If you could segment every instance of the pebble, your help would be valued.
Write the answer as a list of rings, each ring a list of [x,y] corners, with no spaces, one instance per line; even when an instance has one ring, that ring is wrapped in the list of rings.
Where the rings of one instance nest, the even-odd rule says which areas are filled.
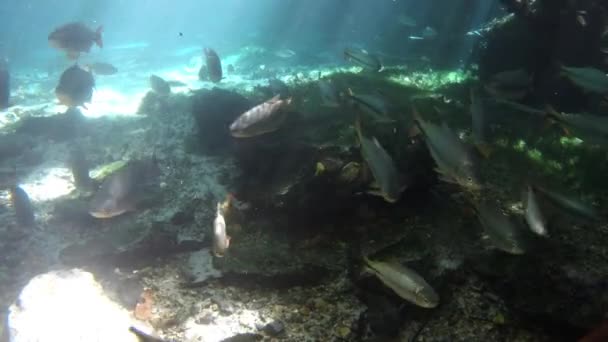
[[[283,323],[279,320],[275,320],[265,325],[257,324],[256,323],[256,328],[261,331],[262,331],[271,336],[277,336],[281,334],[285,331],[285,327]]]

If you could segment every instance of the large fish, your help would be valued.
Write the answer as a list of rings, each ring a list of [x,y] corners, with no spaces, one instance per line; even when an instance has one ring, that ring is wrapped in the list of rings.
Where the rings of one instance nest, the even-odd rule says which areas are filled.
[[[393,123],[396,121],[389,117],[389,105],[384,98],[377,94],[356,94],[350,89],[348,89],[348,96],[354,106],[369,116],[375,121],[379,123]]]
[[[608,117],[595,115],[584,113],[578,114],[574,114],[559,112],[549,107],[547,113],[550,119],[558,122],[562,126],[567,129],[573,129],[582,135],[584,141],[585,137],[591,140],[598,140],[605,142],[608,138]]]
[[[213,49],[209,48],[205,48],[204,51],[207,70],[209,79],[213,82],[216,83],[220,82],[222,78],[222,68],[221,61],[217,53]]]
[[[10,89],[10,74],[8,68],[8,64],[5,59],[0,58],[0,110],[9,107]]]
[[[55,90],[55,93],[60,103],[69,107],[75,107],[82,106],[86,108],[85,103],[90,103],[92,98],[93,90],[95,83],[93,75],[77,65],[73,65],[62,73],[58,84]]]
[[[509,217],[504,215],[497,206],[484,202],[476,205],[477,216],[483,228],[485,233],[495,247],[503,251],[513,254],[519,255],[525,253],[524,242],[520,228],[513,223]]]
[[[561,74],[567,78],[579,87],[586,91],[601,94],[608,94],[608,77],[605,72],[594,68],[588,67],[585,68],[569,67],[562,66],[561,70]]]
[[[283,101],[278,94],[272,98],[250,109],[238,117],[230,126],[230,132],[233,137],[240,138],[244,138],[253,137],[275,131],[280,127],[285,120],[287,114],[285,107],[291,103],[291,97]]]
[[[600,215],[596,209],[592,206],[577,199],[573,197],[558,193],[539,186],[534,186],[535,190],[556,205],[567,211],[572,214],[585,218],[592,220],[600,220]]]
[[[371,261],[365,257],[365,269],[377,276],[380,281],[395,292],[400,297],[414,304],[424,308],[435,308],[439,303],[439,296],[431,286],[417,273],[413,270],[395,262],[391,262]]]
[[[365,50],[361,49],[357,49],[345,48],[344,53],[344,58],[364,68],[372,71],[379,72],[383,70],[384,68],[378,57],[375,55],[371,54]]]
[[[102,35],[103,27],[99,26],[95,32],[82,23],[75,22],[73,23],[69,23],[59,27],[49,34],[48,39],[51,45],[56,48],[65,51],[70,59],[74,59],[78,58],[82,52],[89,52],[93,44],[97,44],[101,49],[103,45]]]
[[[226,230],[226,224],[222,210],[222,204],[218,202],[216,210],[216,217],[214,221],[213,234],[213,254],[217,257],[223,257],[226,251],[229,247],[230,241],[230,236],[227,235]]]
[[[154,158],[150,160],[132,160],[123,167],[108,176],[103,182],[91,201],[89,209],[89,213],[96,218],[109,218],[117,216],[127,212],[136,210],[143,200],[153,194],[159,187],[160,170]]]
[[[439,126],[423,120],[414,107],[413,115],[420,130],[424,134],[427,147],[438,167],[436,171],[441,174],[444,181],[455,183],[469,190],[475,191],[480,189],[481,185],[477,173],[477,166],[474,158],[468,147],[451,131],[447,125]]]
[[[526,70],[522,69],[516,69],[514,70],[509,70],[500,72],[491,76],[484,86],[484,88],[488,93],[497,98],[513,100],[521,100],[529,93],[531,88],[532,78]]]
[[[361,125],[358,117],[355,123],[357,133],[360,143],[362,157],[366,162],[369,167],[379,190],[370,192],[372,194],[378,195],[382,197],[388,202],[393,203],[398,201],[404,188],[398,171],[391,157],[381,145],[375,137],[370,139],[364,136],[361,130]]]

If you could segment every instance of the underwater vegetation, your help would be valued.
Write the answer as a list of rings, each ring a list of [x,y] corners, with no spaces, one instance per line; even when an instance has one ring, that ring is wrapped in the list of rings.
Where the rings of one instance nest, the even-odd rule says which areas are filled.
[[[90,26],[88,19],[46,27],[50,48],[62,61],[43,74],[17,69],[0,59],[0,298],[3,305],[0,341],[128,340],[163,341],[423,341],[603,341],[607,339],[608,209],[608,6],[600,1],[501,0],[493,2],[494,12],[471,27],[468,16],[455,10],[454,16],[468,19],[448,27],[444,15],[434,12],[429,20],[415,11],[413,3],[396,1],[380,34],[368,35],[362,28],[347,40],[338,35],[317,52],[304,33],[278,45],[278,33],[244,35],[241,41],[204,39],[183,28],[173,39],[195,39],[195,47],[165,48],[145,42],[119,43],[111,22]],[[447,56],[457,47],[467,56]],[[456,5],[443,3],[442,13]]]

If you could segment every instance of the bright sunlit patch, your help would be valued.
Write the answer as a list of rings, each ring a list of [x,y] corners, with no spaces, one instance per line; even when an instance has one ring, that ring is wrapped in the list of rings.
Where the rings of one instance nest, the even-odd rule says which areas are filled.
[[[66,195],[73,191],[75,188],[73,184],[72,177],[70,170],[66,168],[48,168],[32,173],[26,182],[20,183],[20,185],[28,195],[31,201],[35,202],[52,200]]]
[[[244,309],[228,317],[220,316],[215,318],[213,324],[197,324],[194,318],[189,319],[185,324],[185,337],[189,340],[193,340],[204,339],[206,341],[221,341],[240,333],[245,333],[251,331],[256,330],[256,323],[260,324],[262,321],[258,312],[253,310]]]
[[[111,116],[132,116],[136,115],[141,101],[145,95],[147,90],[143,88],[129,94],[120,92],[110,88],[99,88],[95,90],[92,103],[88,104],[86,109],[83,107],[81,111],[84,116],[91,118],[95,118]]]

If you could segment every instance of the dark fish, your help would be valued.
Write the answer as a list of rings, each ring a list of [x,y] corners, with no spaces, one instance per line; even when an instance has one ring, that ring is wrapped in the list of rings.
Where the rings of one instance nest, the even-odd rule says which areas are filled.
[[[92,189],[93,182],[89,175],[89,164],[84,153],[82,149],[76,148],[71,151],[69,161],[69,166],[73,176],[75,185],[79,190],[84,191],[88,191]]]
[[[252,137],[272,132],[277,130],[285,120],[287,112],[283,108],[291,103],[291,97],[283,101],[278,94],[267,101],[252,108],[238,117],[230,126],[230,132],[233,137],[242,138]]]
[[[129,329],[130,332],[136,335],[141,342],[166,342],[168,341],[162,339],[162,338],[154,336],[151,334],[146,333],[139,329],[133,326],[132,325]]]
[[[10,89],[10,75],[6,61],[6,60],[0,58],[0,109],[3,109],[9,107]]]
[[[94,43],[98,45],[101,49],[103,46],[102,35],[103,26],[99,26],[95,32],[82,23],[77,22],[66,24],[55,29],[53,32],[49,34],[48,39],[52,47],[63,50],[67,53],[68,57],[74,59],[78,58],[81,52],[89,52]]]
[[[272,91],[272,96],[278,95],[282,98],[290,96],[290,92],[289,88],[286,83],[276,78],[272,78],[268,80],[268,88],[269,86],[271,93]]]
[[[89,209],[89,213],[96,218],[109,218],[120,215],[127,212],[136,210],[139,204],[147,197],[153,194],[158,189],[159,185],[160,170],[154,158],[151,159],[130,161],[127,165],[111,174],[105,179],[91,201]]]
[[[55,90],[56,95],[60,103],[69,107],[75,107],[82,106],[86,108],[85,103],[90,103],[92,98],[93,90],[95,83],[93,75],[77,65],[73,65],[73,66],[64,71],[60,78],[59,83]]]
[[[379,59],[376,55],[371,54],[365,50],[361,49],[356,49],[346,48],[344,51],[344,58],[357,64],[364,68],[372,71],[379,72],[384,69]]]
[[[230,241],[230,237],[226,233],[226,223],[222,211],[222,204],[218,202],[216,212],[216,217],[214,221],[213,250],[213,254],[217,257],[223,257],[226,251],[229,247]]]
[[[29,197],[25,191],[17,185],[13,185],[10,190],[11,196],[11,203],[15,212],[16,220],[18,225],[24,227],[33,227],[35,222],[34,212]]]
[[[112,75],[117,73],[118,69],[114,66],[112,64],[101,62],[94,62],[96,63],[87,64],[85,67],[90,71],[98,75]]]
[[[155,75],[151,75],[149,79],[150,86],[155,93],[162,95],[166,95],[170,94],[171,91],[170,86],[165,80],[160,77]]]
[[[208,75],[211,82],[217,83],[221,81],[222,77],[222,68],[221,61],[217,53],[213,49],[209,48],[205,48],[204,51],[207,69]]]
[[[166,83],[171,87],[183,87],[187,86],[187,84],[183,82],[175,80],[166,81],[168,82]]]
[[[582,68],[561,66],[561,74],[583,90],[594,93],[603,94],[608,94],[608,77],[604,71],[594,68],[588,67]]]

